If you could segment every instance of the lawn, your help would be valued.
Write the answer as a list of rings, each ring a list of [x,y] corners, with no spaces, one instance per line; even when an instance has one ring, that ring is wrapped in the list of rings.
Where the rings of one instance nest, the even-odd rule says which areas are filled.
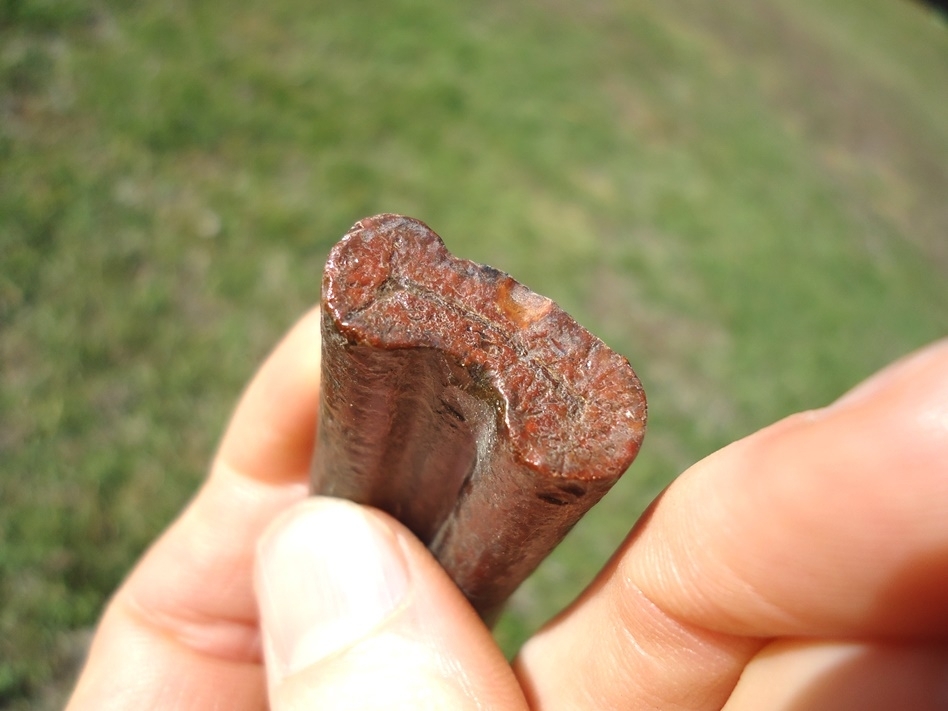
[[[650,498],[688,465],[724,444],[791,412],[824,404],[893,358],[948,332],[948,26],[943,17],[907,0],[680,0],[450,4],[427,0],[317,4],[288,0],[122,2],[118,0],[0,0],[0,709],[56,708],[103,603],[142,550],[194,493],[241,387],[279,335],[317,298],[325,253],[357,218],[387,210],[423,218],[461,256],[492,264],[552,298],[630,359],[647,387],[651,416],[645,448],[624,479],[514,598],[496,633],[507,652],[581,589],[624,536]]]

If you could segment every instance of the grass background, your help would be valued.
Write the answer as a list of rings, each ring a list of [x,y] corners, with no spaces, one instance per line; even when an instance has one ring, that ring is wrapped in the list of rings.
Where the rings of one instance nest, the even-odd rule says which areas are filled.
[[[554,299],[633,362],[649,392],[651,417],[646,447],[628,475],[516,596],[497,633],[508,652],[586,583],[658,489],[699,457],[790,412],[824,404],[889,360],[948,332],[948,28],[942,16],[903,0],[668,0],[451,4],[425,0],[303,3],[298,0],[154,0],[0,0],[0,709],[56,708],[104,601],[140,552],[195,490],[239,390],[277,337],[317,298],[322,264],[329,247],[361,216],[390,210],[423,218],[462,256],[493,264]]]

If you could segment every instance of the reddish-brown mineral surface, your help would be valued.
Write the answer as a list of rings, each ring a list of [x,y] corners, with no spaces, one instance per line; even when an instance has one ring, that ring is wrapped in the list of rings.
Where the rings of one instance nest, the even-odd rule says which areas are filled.
[[[451,256],[435,233],[418,220],[395,215],[381,215],[359,221],[331,252],[322,282],[323,375],[317,450],[313,471],[315,493],[343,497],[384,510],[405,523],[430,549],[485,620],[493,620],[503,603],[588,509],[601,498],[635,458],[645,432],[646,404],[643,388],[629,364],[547,298],[534,293],[501,271]]]

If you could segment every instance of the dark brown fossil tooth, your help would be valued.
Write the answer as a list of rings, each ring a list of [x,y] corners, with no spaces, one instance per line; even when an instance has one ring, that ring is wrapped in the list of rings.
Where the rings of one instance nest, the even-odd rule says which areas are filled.
[[[646,428],[646,395],[628,362],[579,325],[552,301],[533,292],[501,271],[451,256],[435,233],[416,219],[386,214],[360,220],[331,252],[322,281],[322,381],[317,452],[313,466],[314,493],[343,497],[382,509],[405,523],[430,549],[484,619],[492,622],[509,596],[595,502],[615,483],[637,454]]]

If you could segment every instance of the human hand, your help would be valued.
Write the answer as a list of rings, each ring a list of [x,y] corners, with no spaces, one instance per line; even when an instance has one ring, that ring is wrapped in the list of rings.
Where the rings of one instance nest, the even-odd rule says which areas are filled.
[[[318,313],[312,311],[289,333],[248,387],[225,435],[207,481],[185,512],[152,547],[113,598],[96,634],[90,656],[68,709],[266,709],[282,709],[423,708],[754,709],[945,708],[948,693],[948,341],[895,365],[827,409],[795,415],[711,455],[681,476],[648,511],[604,570],[581,598],[529,642],[511,668],[472,609],[420,543],[395,521],[379,512],[341,501],[306,498],[318,400]]]

